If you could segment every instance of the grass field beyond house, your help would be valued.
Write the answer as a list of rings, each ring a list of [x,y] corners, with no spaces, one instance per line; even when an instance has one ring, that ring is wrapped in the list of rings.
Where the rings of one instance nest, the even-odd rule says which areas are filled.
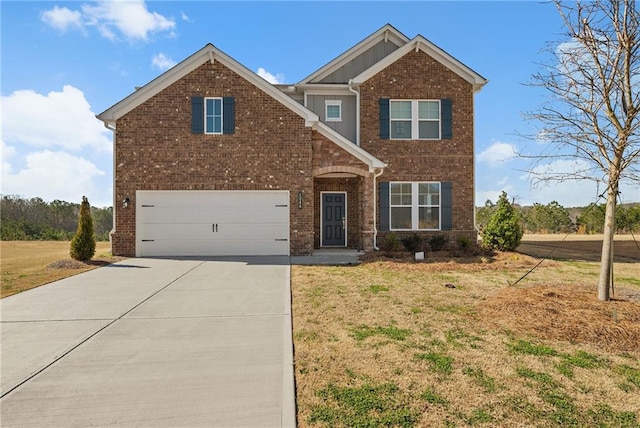
[[[70,242],[66,241],[1,241],[0,245],[1,275],[1,298],[14,294],[60,279],[101,266],[115,260],[110,256],[110,242],[96,242],[96,252],[93,262],[86,263],[72,262],[69,255]],[[58,263],[55,267],[50,265]]]
[[[615,265],[617,301],[599,302],[596,297],[598,264],[584,261],[547,261],[515,287],[509,285],[533,267],[539,259],[516,253],[504,253],[495,256],[444,262],[406,263],[391,260],[370,262],[356,267],[292,266],[292,282],[296,385],[299,426],[354,427],[398,426],[403,427],[493,426],[580,427],[640,427],[640,263],[620,263]]]

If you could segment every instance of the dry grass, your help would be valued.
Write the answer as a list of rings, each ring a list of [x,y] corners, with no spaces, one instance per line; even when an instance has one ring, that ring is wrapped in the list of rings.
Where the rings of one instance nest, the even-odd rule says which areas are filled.
[[[97,242],[96,249],[96,255],[92,261],[85,263],[75,261],[69,258],[70,243],[66,241],[2,241],[0,245],[1,283],[1,297],[5,297],[104,265],[120,259],[111,256],[109,242]]]
[[[300,426],[394,425],[399,426],[637,426],[640,421],[640,303],[636,301],[599,302],[594,298],[598,267],[596,263],[546,261],[516,287],[508,286],[539,262],[535,258],[513,252],[488,257],[421,263],[387,260],[370,262],[356,267],[293,266],[292,281],[298,420]],[[640,294],[640,263],[620,263],[615,265],[617,297]],[[372,396],[385,398],[378,403]]]

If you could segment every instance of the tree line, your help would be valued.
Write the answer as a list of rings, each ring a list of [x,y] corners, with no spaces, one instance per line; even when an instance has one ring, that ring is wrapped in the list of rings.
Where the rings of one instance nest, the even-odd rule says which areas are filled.
[[[0,236],[2,240],[56,240],[67,241],[72,239],[76,233],[81,204],[57,200],[46,202],[38,197],[28,199],[13,195],[4,195],[0,203]],[[93,225],[96,241],[108,241],[113,221],[113,207],[103,208],[91,207],[91,215],[93,219]]]
[[[545,205],[536,203],[531,206],[521,206],[517,204],[512,204],[515,210],[515,214],[522,225],[525,232],[530,233],[568,233],[575,232],[581,234],[599,234],[604,232],[606,204],[597,204],[593,203],[585,207],[566,209],[555,200]],[[615,216],[615,227],[616,233],[640,233],[640,204],[618,205]],[[494,204],[491,200],[487,200],[483,206],[476,209],[476,217],[477,225],[480,231],[484,230],[497,208],[497,204]]]
[[[28,199],[12,195],[2,197],[0,208],[1,240],[71,240],[76,232],[81,204],[57,200],[46,202],[38,197]],[[527,233],[566,233],[575,232],[583,234],[603,233],[605,214],[605,204],[591,204],[585,207],[567,209],[554,200],[546,205],[538,203],[528,206],[513,205],[518,218]],[[616,211],[615,221],[617,233],[640,233],[640,204],[620,205]],[[112,228],[113,216],[113,207],[103,208],[91,207],[91,212],[96,241],[109,241],[109,233]],[[497,204],[488,199],[483,206],[476,209],[476,219],[480,232],[484,229],[497,208]]]

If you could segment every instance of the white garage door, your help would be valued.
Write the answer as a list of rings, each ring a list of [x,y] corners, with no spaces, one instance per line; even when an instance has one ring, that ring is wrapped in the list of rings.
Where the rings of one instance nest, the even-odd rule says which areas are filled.
[[[289,191],[138,191],[136,195],[136,255],[140,257],[145,256],[214,256],[237,255],[289,255]]]

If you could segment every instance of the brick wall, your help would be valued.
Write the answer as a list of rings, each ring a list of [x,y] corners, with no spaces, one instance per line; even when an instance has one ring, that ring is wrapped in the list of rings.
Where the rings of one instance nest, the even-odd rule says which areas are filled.
[[[291,254],[309,254],[313,248],[313,221],[312,130],[304,126],[304,120],[268,95],[216,61],[213,65],[209,61],[117,120],[115,151],[116,201],[130,197],[130,208],[126,209],[116,204],[116,232],[112,238],[114,255],[135,256],[135,199],[137,190],[290,190]],[[230,96],[235,97],[235,135],[191,135],[191,96],[217,97]],[[302,210],[297,207],[297,192],[307,193]]]
[[[452,237],[465,236],[475,239],[474,220],[474,175],[473,92],[472,85],[421,51],[412,51],[365,82],[360,86],[361,100],[361,146],[389,165],[378,181],[449,181],[453,183],[453,230],[448,234]],[[453,111],[453,139],[436,141],[418,140],[380,140],[379,135],[379,101],[380,97],[395,99],[451,99]],[[384,234],[379,234],[380,239],[384,239]]]

